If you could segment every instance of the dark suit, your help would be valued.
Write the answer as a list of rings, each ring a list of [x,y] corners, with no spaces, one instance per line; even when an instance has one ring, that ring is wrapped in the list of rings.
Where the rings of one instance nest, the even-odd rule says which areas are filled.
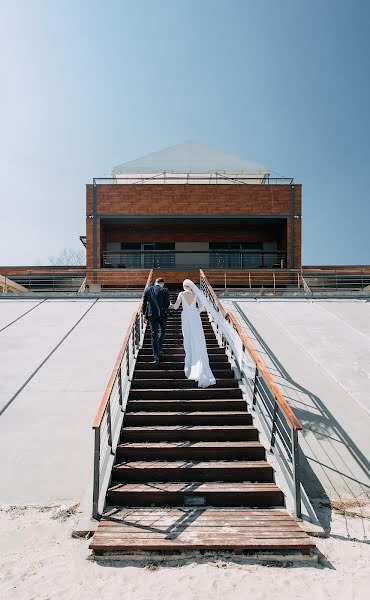
[[[167,310],[170,304],[170,297],[169,290],[159,285],[154,285],[145,289],[143,299],[143,303],[142,312],[149,320],[151,331],[153,357],[158,358],[164,342],[167,319]]]

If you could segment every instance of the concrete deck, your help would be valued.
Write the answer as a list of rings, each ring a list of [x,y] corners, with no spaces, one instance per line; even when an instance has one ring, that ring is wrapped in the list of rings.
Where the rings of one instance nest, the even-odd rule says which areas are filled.
[[[239,314],[231,298],[222,302],[225,308],[233,311],[268,367],[270,373],[293,408],[304,429],[301,439],[301,447],[307,460],[303,459],[303,483],[311,499],[332,500],[346,502],[369,501],[370,484],[369,473],[370,437],[370,302],[358,300],[282,300],[268,299],[235,301],[243,315]]]
[[[76,326],[0,417],[0,468],[1,478],[0,503],[12,504],[57,502],[79,500],[91,495],[93,444],[91,425],[131,316],[137,305],[138,300],[100,299],[94,304],[94,299],[48,299],[40,305],[40,300],[0,299],[0,410],[69,331]],[[303,481],[311,499],[364,501],[369,499],[370,401],[370,302],[358,300],[279,300],[275,299],[241,300],[236,301],[245,318],[237,312],[232,300],[223,300],[225,308],[233,310],[268,366],[271,374],[294,409],[304,428],[300,443],[303,451]]]
[[[0,398],[3,406],[51,351],[86,312],[84,317],[3,413],[0,417],[0,471],[1,475],[0,504],[42,503],[80,500],[87,494],[91,494],[93,456],[92,423],[132,314],[139,301],[100,299],[94,306],[92,300],[52,300],[48,299],[26,315],[0,332]],[[5,325],[32,308],[33,302],[15,300],[0,300],[0,322]]]

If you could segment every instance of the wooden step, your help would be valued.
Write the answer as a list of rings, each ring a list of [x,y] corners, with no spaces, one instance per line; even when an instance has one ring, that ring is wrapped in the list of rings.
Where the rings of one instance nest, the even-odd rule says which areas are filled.
[[[153,412],[141,411],[143,412],[129,412],[125,414],[123,425],[128,427],[133,426],[166,425],[210,425],[214,424],[227,425],[239,425],[243,424],[248,425],[252,424],[252,415],[245,410],[243,411],[212,411],[204,412],[200,411],[172,412],[168,411],[164,412],[157,411]]]
[[[181,334],[174,336],[170,336],[166,334],[164,340],[164,344],[173,345],[183,345],[184,342],[183,337]],[[218,340],[214,334],[205,337],[207,346],[215,344],[218,344]],[[152,344],[152,340],[151,336],[146,336],[142,341],[143,348]]]
[[[184,346],[183,344],[183,340],[169,341],[166,338],[163,344],[163,351],[170,353],[172,350],[177,349],[183,350]],[[216,339],[212,340],[207,340],[207,349],[209,354],[214,349],[220,348],[220,347]],[[151,341],[144,341],[142,346],[141,351],[143,350],[152,349]],[[223,352],[226,351],[222,348]]]
[[[175,326],[171,326],[167,325],[166,330],[166,336],[169,335],[176,335],[182,336],[182,329],[181,324]],[[215,335],[215,331],[211,325],[209,324],[207,325],[203,324],[202,327],[203,330],[206,335]],[[147,329],[145,334],[143,335],[150,337],[151,333],[150,329]]]
[[[177,354],[165,355],[157,365],[153,363],[153,353],[148,351],[144,354],[139,353],[135,367],[135,371],[142,368],[142,364],[144,369],[148,369],[179,368],[179,367],[184,368],[184,353]],[[218,354],[209,355],[209,361],[210,367],[220,367],[220,363],[223,369],[225,365],[229,365],[227,354],[218,353]],[[150,368],[148,365],[150,362]]]
[[[115,506],[182,506],[191,498],[195,501],[203,501],[205,506],[256,506],[263,507],[284,506],[284,496],[280,488],[273,483],[260,483],[226,482],[208,483],[194,482],[164,483],[158,482],[117,484],[110,487],[107,493],[107,500],[110,505]]]
[[[182,335],[182,329],[181,324],[177,325],[172,325],[172,326],[167,324],[166,329],[166,335]],[[202,327],[205,334],[215,334],[213,327],[209,324],[203,324]],[[147,329],[145,335],[150,337],[151,333],[150,329]]]
[[[180,333],[176,335],[170,335],[166,333],[164,343],[183,343],[183,337],[181,333]],[[207,345],[210,343],[217,342],[217,339],[214,333],[210,334],[206,333],[205,337]],[[146,335],[143,340],[144,345],[145,344],[151,344],[152,339],[150,335]]]
[[[164,395],[168,399],[202,399],[219,398],[223,399],[234,398],[242,398],[242,390],[239,388],[222,388],[214,386],[207,388],[198,388],[190,389],[184,388],[166,389],[164,394],[163,390],[159,389],[131,389],[129,393],[129,400],[136,400],[141,399],[145,400],[150,399],[162,399]]]
[[[186,379],[183,366],[178,365],[179,368],[175,369],[160,369],[158,368],[150,370],[145,370],[141,369],[135,370],[133,379],[161,379],[162,381],[166,380],[181,379]],[[212,369],[214,375],[216,379],[230,378],[234,378],[234,372],[230,369],[218,369]]]
[[[138,371],[142,371],[153,374],[153,376],[156,371],[160,371],[164,373],[171,372],[171,371],[176,372],[180,374],[184,372],[184,364],[182,361],[174,362],[170,362],[171,357],[167,356],[167,357],[164,356],[160,362],[154,364],[152,363],[148,365],[147,361],[138,362],[136,363],[134,375],[136,375]],[[233,371],[230,363],[226,362],[220,362],[216,362],[210,363],[210,367],[214,370],[220,370],[224,372],[233,373]]]
[[[179,343],[183,344],[183,337],[181,333],[175,335],[171,335],[166,332],[165,338],[164,339],[164,343],[175,344],[179,344]],[[213,332],[212,334],[206,334],[205,337],[207,345],[210,344],[214,343],[218,343],[216,336],[215,336]],[[143,345],[147,345],[151,344],[152,340],[151,336],[149,335],[148,335],[143,338]]]
[[[131,383],[131,390],[140,390],[138,389],[146,390],[161,389],[165,390],[169,389],[198,388],[197,382],[186,378],[180,379],[144,379],[134,378]],[[211,387],[214,389],[221,388],[225,389],[228,388],[239,388],[238,381],[232,377],[229,378],[217,379],[215,384]]]
[[[176,338],[174,339],[182,338],[182,331],[181,327],[166,327],[166,338]],[[206,338],[212,338],[216,337],[214,332],[211,326],[209,327],[203,327],[204,334]],[[152,335],[150,330],[147,330],[145,334],[144,335],[144,339],[146,339],[150,340]]]
[[[246,401],[243,398],[239,399],[214,399],[196,400],[192,399],[178,400],[162,398],[161,400],[129,400],[126,406],[126,413],[129,413],[139,411],[150,411],[148,412],[159,411],[163,412],[170,411],[186,411],[190,410],[195,411],[242,411],[247,409]]]
[[[185,353],[183,347],[180,346],[176,347],[167,347],[169,346],[163,348],[164,352],[166,352],[166,349],[168,354],[171,358],[171,362],[173,360],[175,355],[180,356],[184,360]],[[224,348],[216,346],[209,347],[208,353],[209,359],[212,360],[212,355],[221,355],[227,359]],[[151,347],[143,347],[139,352],[139,356],[142,357],[148,354],[152,358],[153,355]]]
[[[189,441],[185,442],[181,441],[164,441],[160,442],[127,442],[118,445],[116,453],[117,459],[157,460],[226,460],[230,459],[239,460],[265,460],[266,454],[264,446],[258,441]]]
[[[244,425],[224,425],[202,426],[192,425],[186,426],[176,425],[158,426],[140,427],[122,427],[120,443],[134,441],[132,442],[179,441],[189,442],[194,441],[229,441],[258,440],[258,431],[254,426]]]
[[[273,467],[266,461],[213,461],[209,462],[201,461],[132,461],[130,462],[121,462],[115,465],[112,472],[113,482],[188,482],[192,481],[203,482],[229,481],[236,482],[273,482]]]
[[[151,551],[158,552],[168,552],[196,550],[203,551],[207,550],[211,551],[286,552],[297,551],[308,555],[314,547],[314,543],[285,510],[266,509],[262,510],[247,508],[228,509],[220,508],[182,508],[160,508],[108,509],[99,523],[97,531],[91,540],[89,547],[97,555],[114,552],[143,553]]]

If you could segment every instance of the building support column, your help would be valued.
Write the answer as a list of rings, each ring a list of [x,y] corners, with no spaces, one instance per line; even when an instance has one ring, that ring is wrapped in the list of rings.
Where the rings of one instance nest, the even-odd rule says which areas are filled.
[[[97,281],[97,272],[96,274],[97,266],[97,216],[96,218],[97,212],[97,188],[95,178],[93,181],[93,223],[92,225],[93,231],[93,282],[96,283]]]
[[[295,269],[296,264],[295,257],[295,186],[293,183],[291,186],[291,227],[290,226],[291,234],[291,246],[290,250],[291,254],[291,259],[290,263],[292,269]]]

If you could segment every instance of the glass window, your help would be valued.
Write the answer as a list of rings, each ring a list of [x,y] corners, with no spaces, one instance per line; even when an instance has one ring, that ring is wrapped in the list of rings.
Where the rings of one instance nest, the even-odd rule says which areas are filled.
[[[263,265],[263,256],[262,252],[263,246],[262,242],[212,242],[210,245],[209,263],[211,268],[257,268]],[[251,250],[255,250],[257,252],[251,252]],[[248,252],[243,252],[244,249]]]

